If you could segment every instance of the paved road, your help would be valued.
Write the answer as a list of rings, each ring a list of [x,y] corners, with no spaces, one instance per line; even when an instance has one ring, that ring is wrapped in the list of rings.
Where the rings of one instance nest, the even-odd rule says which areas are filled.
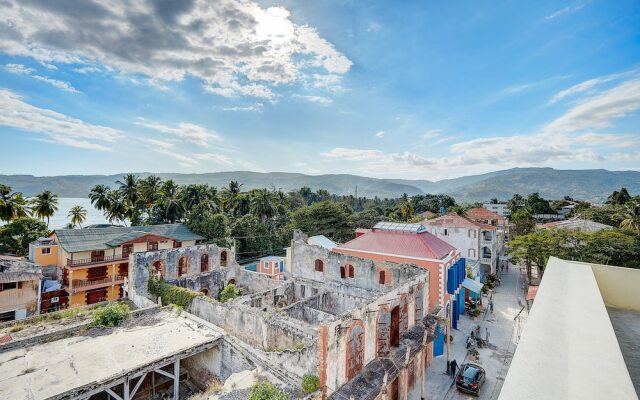
[[[459,365],[466,361],[466,339],[475,325],[480,325],[483,339],[485,334],[485,328],[489,329],[490,336],[488,348],[479,349],[480,357],[478,364],[484,367],[488,375],[479,397],[470,396],[457,391],[452,382],[452,378],[444,374],[446,367],[446,360],[444,356],[436,358],[427,371],[425,392],[428,399],[497,399],[513,355],[514,350],[526,317],[526,308],[515,323],[514,318],[522,308],[518,301],[518,296],[523,302],[525,295],[521,287],[522,280],[520,271],[515,266],[510,266],[509,271],[504,271],[501,277],[501,285],[495,288],[491,294],[494,304],[494,310],[493,314],[486,312],[474,320],[467,315],[462,316],[458,325],[458,330],[453,331],[454,340],[451,346],[451,358],[456,359]],[[488,306],[489,297],[483,297],[483,303]]]

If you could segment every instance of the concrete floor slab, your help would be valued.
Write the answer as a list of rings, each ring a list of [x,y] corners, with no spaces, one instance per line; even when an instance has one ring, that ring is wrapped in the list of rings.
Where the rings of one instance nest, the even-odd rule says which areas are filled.
[[[33,400],[46,399],[89,384],[105,381],[126,375],[132,371],[203,344],[212,343],[223,335],[223,331],[189,316],[185,312],[181,315],[167,310],[137,318],[123,327],[115,328],[95,328],[82,334],[50,342],[0,353],[0,399],[29,399]]]

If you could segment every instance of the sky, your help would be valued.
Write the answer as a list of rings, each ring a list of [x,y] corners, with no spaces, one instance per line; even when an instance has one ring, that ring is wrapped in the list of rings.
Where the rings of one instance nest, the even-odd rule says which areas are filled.
[[[4,0],[0,11],[0,174],[64,175],[139,172],[199,173],[236,170],[298,172],[309,174],[346,173],[373,177],[436,180],[517,167],[547,167],[574,169],[640,170],[640,4],[637,0],[547,1],[366,1],[344,0],[301,1],[113,0]]]

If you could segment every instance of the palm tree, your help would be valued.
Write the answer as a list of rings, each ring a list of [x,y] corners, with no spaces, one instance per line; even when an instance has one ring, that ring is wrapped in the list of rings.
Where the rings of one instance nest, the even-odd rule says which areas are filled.
[[[82,227],[81,224],[86,221],[87,213],[86,209],[80,205],[76,205],[71,208],[68,214],[68,217],[71,218],[71,224],[74,226],[78,225],[76,226]]]
[[[30,212],[27,202],[23,197],[22,193],[18,192],[12,193],[11,187],[0,184],[0,221],[10,222],[12,219],[29,216]]]
[[[44,191],[35,196],[31,201],[32,205],[32,210],[35,215],[40,218],[44,220],[46,217],[47,223],[47,228],[49,227],[50,217],[54,215],[58,210],[58,196],[50,191],[45,189]]]
[[[163,211],[164,219],[166,222],[173,223],[180,219],[183,210],[180,198],[180,187],[172,180],[168,180],[161,186],[161,192],[162,198],[161,203]]]
[[[634,201],[628,203],[624,215],[625,219],[621,221],[620,226],[622,228],[626,228],[635,231],[636,233],[640,233],[640,201]]]
[[[137,208],[140,197],[140,194],[138,190],[139,183],[139,179],[136,175],[130,174],[126,174],[123,181],[118,180],[116,182],[119,186],[118,192],[126,208],[127,215],[130,221],[134,221],[134,216],[139,215]]]
[[[140,180],[139,185],[139,190],[140,198],[143,203],[148,210],[152,208],[160,199],[160,189],[162,181],[159,177],[154,175],[150,175],[145,179]]]
[[[241,192],[241,187],[244,186],[236,181],[230,181],[228,188],[223,188],[222,199],[223,206],[225,210],[234,210],[236,207],[236,200],[238,196]]]
[[[106,201],[107,207],[104,211],[105,211],[105,215],[109,222],[117,221],[122,222],[126,227],[127,209],[126,205],[124,202],[122,197],[120,197],[118,191],[109,191],[107,197]]]
[[[261,219],[263,223],[269,218],[274,217],[276,210],[272,202],[272,197],[270,192],[266,189],[257,189],[254,194],[250,201],[250,209],[252,214],[257,217]]]
[[[99,184],[101,185],[95,185],[91,190],[89,194],[89,198],[96,209],[105,211],[109,209],[110,194],[111,190],[107,186]]]

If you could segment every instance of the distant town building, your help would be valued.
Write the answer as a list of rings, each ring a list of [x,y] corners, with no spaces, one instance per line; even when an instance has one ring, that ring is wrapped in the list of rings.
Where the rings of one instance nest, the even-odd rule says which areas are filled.
[[[566,220],[551,222],[542,225],[541,227],[544,229],[557,229],[576,230],[589,232],[593,232],[602,230],[607,229],[613,229],[613,227],[608,225],[589,220],[587,220],[576,218]]]
[[[496,234],[497,242],[497,251],[499,257],[503,255],[506,241],[508,240],[509,234],[509,224],[508,219],[498,214],[483,207],[470,208],[466,213],[466,217],[470,220],[494,226],[497,230]]]
[[[473,221],[455,214],[448,214],[430,220],[424,221],[423,224],[431,233],[448,243],[460,251],[462,256],[466,258],[468,267],[472,268],[479,264],[477,274],[481,279],[488,274],[496,272],[496,268],[498,264],[498,250],[497,227],[485,223]]]
[[[39,314],[40,308],[40,299],[42,272],[40,267],[33,263],[17,257],[10,257],[0,256],[0,322],[18,320]]]
[[[284,274],[285,270],[285,262],[286,258],[279,256],[267,256],[259,259],[256,268],[256,272],[265,274],[273,279],[278,280],[284,280],[285,278]]]
[[[511,213],[510,209],[508,208],[507,204],[503,203],[494,204],[492,203],[486,203],[484,204],[483,205],[483,209],[484,208],[506,218],[510,217]]]

